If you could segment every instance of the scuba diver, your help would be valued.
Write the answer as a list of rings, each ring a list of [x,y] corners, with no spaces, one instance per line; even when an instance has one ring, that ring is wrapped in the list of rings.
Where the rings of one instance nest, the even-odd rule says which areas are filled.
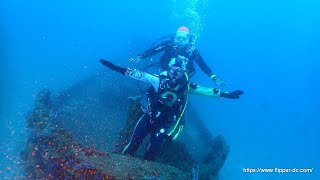
[[[181,55],[187,58],[186,65],[186,72],[189,77],[191,77],[195,74],[194,61],[197,63],[201,70],[211,78],[217,85],[221,86],[225,86],[227,84],[215,74],[205,62],[200,54],[198,50],[195,46],[195,42],[197,38],[196,34],[189,33],[189,29],[184,26],[179,27],[175,35],[176,36],[171,36],[171,39],[161,43],[147,50],[133,58],[130,58],[129,61],[133,63],[137,63],[143,59],[150,57],[158,53],[164,52],[160,59],[160,65],[162,69],[167,69],[169,63],[172,58],[178,55]],[[169,35],[165,37],[170,37]]]
[[[133,156],[134,154],[140,146],[144,138],[150,133],[151,135],[149,143],[143,159],[150,160],[154,160],[155,156],[159,149],[164,139],[171,140],[175,140],[183,128],[183,124],[182,117],[184,113],[188,99],[189,92],[195,94],[216,97],[222,97],[232,99],[237,99],[244,93],[239,90],[232,92],[223,92],[216,88],[209,88],[200,86],[195,83],[189,83],[188,76],[184,69],[186,65],[180,58],[173,58],[173,64],[169,64],[167,71],[163,71],[160,75],[154,75],[143,71],[117,66],[110,62],[102,59],[100,61],[102,64],[112,70],[120,73],[131,78],[151,84],[146,95],[141,102],[141,106],[144,113],[137,123],[129,143],[123,150],[122,154],[129,154]]]

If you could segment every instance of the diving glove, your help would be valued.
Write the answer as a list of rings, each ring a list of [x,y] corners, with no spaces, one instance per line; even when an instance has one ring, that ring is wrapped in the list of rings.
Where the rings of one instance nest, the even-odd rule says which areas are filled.
[[[118,72],[124,75],[125,75],[125,74],[127,70],[127,68],[122,68],[124,67],[117,66],[110,62],[106,60],[102,59],[100,61],[102,65],[103,65],[114,71]]]
[[[130,60],[128,61],[134,64],[137,63],[142,60],[141,56],[137,56],[133,58],[128,59]]]
[[[222,97],[232,99],[236,99],[240,98],[240,94],[241,96],[244,92],[240,90],[238,90],[234,91],[229,93],[230,92],[220,92],[220,97]]]
[[[213,74],[211,77],[211,78],[217,85],[221,86],[225,86],[226,84],[224,80],[220,79],[217,75]]]

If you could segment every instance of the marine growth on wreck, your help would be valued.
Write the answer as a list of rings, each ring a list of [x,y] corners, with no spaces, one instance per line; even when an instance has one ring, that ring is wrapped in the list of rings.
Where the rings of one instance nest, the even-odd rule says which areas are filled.
[[[117,102],[127,105],[122,110],[126,117],[113,115],[108,117],[106,114],[114,112],[112,108],[108,108],[108,100],[104,96],[108,91],[106,87],[98,90],[94,87],[98,84],[103,84],[107,77],[105,74],[99,74],[86,81],[81,81],[68,89],[52,96],[49,89],[42,89],[35,98],[34,107],[30,112],[27,117],[29,135],[27,144],[21,156],[24,162],[22,167],[25,171],[25,176],[29,179],[77,179],[81,178],[90,179],[216,179],[227,157],[229,151],[229,147],[222,136],[213,137],[207,129],[201,124],[201,120],[193,117],[191,122],[185,123],[197,123],[197,125],[185,129],[181,139],[176,141],[168,141],[163,143],[161,151],[156,158],[155,162],[142,160],[138,152],[136,157],[133,157],[121,155],[121,151],[129,140],[135,124],[141,114],[140,103],[140,97],[129,98],[122,95]],[[190,145],[196,147],[199,142],[193,142],[187,138],[194,131],[199,132],[199,139],[209,147],[201,158],[197,158],[189,148]],[[90,134],[84,136],[76,131],[87,128],[89,122],[106,122],[95,129],[101,137],[90,136]],[[107,144],[108,148],[102,148],[98,145]],[[104,132],[114,132],[111,135]],[[139,148],[143,151],[144,145]],[[187,140],[189,146],[185,145]]]

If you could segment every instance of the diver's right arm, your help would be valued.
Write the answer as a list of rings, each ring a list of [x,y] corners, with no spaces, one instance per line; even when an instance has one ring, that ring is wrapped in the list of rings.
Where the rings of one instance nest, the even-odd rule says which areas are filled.
[[[150,83],[156,90],[158,87],[160,82],[158,77],[150,74],[143,71],[142,71],[135,69],[125,68],[118,66],[117,66],[110,62],[106,60],[102,59],[100,61],[102,64],[110,69],[120,73],[126,76],[128,76],[134,79],[145,82]]]
[[[129,59],[130,62],[135,63],[139,62],[141,60],[152,56],[160,52],[164,51],[168,48],[169,48],[171,43],[173,42],[169,40],[170,41],[166,41],[162,43],[157,46],[151,48],[147,50],[140,54],[139,54],[135,57]]]

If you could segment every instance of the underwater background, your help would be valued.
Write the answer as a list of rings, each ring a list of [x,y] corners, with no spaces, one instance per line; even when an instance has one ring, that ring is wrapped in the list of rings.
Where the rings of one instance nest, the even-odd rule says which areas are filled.
[[[313,0],[278,1],[274,0],[264,1],[245,0],[241,1],[229,0],[181,0],[91,1],[43,1],[37,0],[29,1],[14,0],[0,2],[0,78],[1,82],[0,95],[1,100],[0,113],[0,178],[12,179],[22,173],[19,169],[20,160],[19,152],[24,148],[27,136],[25,114],[32,108],[35,95],[45,87],[56,93],[102,70],[98,60],[103,57],[123,66],[140,68],[144,65],[133,65],[128,62],[129,58],[150,47],[153,41],[165,35],[174,33],[179,26],[186,25],[190,30],[198,35],[197,46],[204,59],[221,78],[227,82],[227,86],[221,89],[228,91],[240,89],[246,93],[238,100],[218,99],[192,96],[191,103],[206,125],[214,135],[223,134],[230,146],[230,153],[220,173],[220,179],[320,179],[320,122],[320,82],[319,78],[320,52],[320,1]],[[313,168],[313,173],[245,173],[242,168]],[[211,80],[198,69],[194,81],[207,86],[215,86]],[[137,88],[132,80],[123,83],[133,83],[132,88]]]

